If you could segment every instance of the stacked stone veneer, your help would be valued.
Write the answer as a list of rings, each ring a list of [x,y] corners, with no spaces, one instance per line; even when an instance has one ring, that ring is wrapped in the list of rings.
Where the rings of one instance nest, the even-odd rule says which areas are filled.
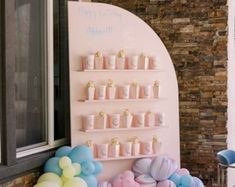
[[[176,71],[179,85],[180,115],[181,158],[182,167],[188,168],[192,174],[201,177],[205,182],[207,187],[216,183],[217,176],[216,171],[216,161],[215,156],[217,151],[226,148],[226,141],[227,131],[226,127],[227,113],[227,36],[227,18],[228,10],[226,0],[94,0],[94,1],[112,4],[122,7],[134,13],[148,23],[156,32],[165,44],[172,58]],[[34,173],[16,179],[5,184],[0,185],[0,187],[31,187],[36,180],[38,173]]]
[[[0,184],[0,187],[31,187],[37,182],[37,178],[38,178],[40,174],[39,172],[35,172],[35,173],[28,174],[24,176],[20,177],[17,178],[9,182],[2,184]]]
[[[217,168],[216,153],[220,150],[226,148],[226,141],[227,131],[226,127],[227,113],[227,34],[227,19],[228,9],[226,0],[93,0],[96,1],[116,5],[128,10],[140,17],[152,27],[160,37],[165,44],[172,58],[176,71],[179,85],[180,115],[181,165],[188,168],[192,174],[201,177],[206,182],[208,186],[216,182],[217,176],[216,170]]]

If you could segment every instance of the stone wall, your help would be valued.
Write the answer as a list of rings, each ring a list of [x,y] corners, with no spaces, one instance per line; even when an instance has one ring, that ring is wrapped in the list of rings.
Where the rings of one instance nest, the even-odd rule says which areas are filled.
[[[36,182],[39,175],[40,175],[39,172],[33,172],[35,173],[31,173],[21,177],[19,177],[9,182],[2,184],[0,184],[0,187],[32,187]]]
[[[112,4],[122,7],[134,13],[148,23],[156,32],[164,42],[172,58],[177,74],[179,84],[180,114],[181,157],[182,167],[188,168],[192,174],[201,177],[205,182],[207,187],[216,182],[216,161],[215,156],[218,151],[226,148],[226,137],[227,131],[226,127],[227,113],[227,95],[226,91],[227,87],[226,83],[227,79],[227,11],[226,0],[94,0],[94,1]],[[32,173],[14,180],[8,183],[0,185],[0,187],[30,187],[34,184],[39,173]]]
[[[227,37],[227,15],[228,9],[226,0],[93,0],[97,2],[102,2],[119,6],[130,11],[140,17],[152,27],[164,42],[172,58],[176,71],[179,85],[180,115],[181,158],[182,167],[188,168],[192,174],[201,177],[209,187],[216,182],[217,177],[216,172],[217,167],[216,154],[219,150],[226,148],[226,139],[227,131],[226,127],[227,113]]]

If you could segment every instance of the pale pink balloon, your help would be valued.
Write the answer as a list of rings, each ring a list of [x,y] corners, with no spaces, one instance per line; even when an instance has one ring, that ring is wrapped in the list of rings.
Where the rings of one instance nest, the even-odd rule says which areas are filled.
[[[156,184],[140,184],[140,187],[156,187]]]
[[[122,176],[125,178],[135,179],[134,178],[134,173],[132,171],[126,170],[128,171],[123,172]]]
[[[135,176],[138,176],[144,174],[149,174],[150,170],[150,166],[152,161],[152,159],[148,158],[143,158],[141,159],[137,159],[134,163],[132,167],[132,171],[134,172]]]
[[[138,183],[133,179],[126,178],[124,179],[123,180],[123,187],[140,187],[140,184]]]
[[[152,162],[150,168],[150,173],[153,178],[157,181],[163,181],[167,179],[178,169],[178,165],[176,161],[167,157],[168,156],[157,156]]]
[[[189,170],[185,168],[180,168],[182,169],[178,169],[176,172],[177,174],[181,176],[186,175],[190,175],[190,174]]]
[[[124,173],[120,174],[115,178],[114,179],[112,182],[112,187],[140,187],[140,184],[135,181],[134,178],[134,174],[130,171],[125,171]]]
[[[135,177],[135,181],[141,184],[155,184],[156,187],[156,182],[151,176],[144,174],[142,175],[141,175],[136,178]]]
[[[122,177],[120,173],[117,177],[116,176],[112,182],[112,186],[115,187],[123,187],[122,182]]]

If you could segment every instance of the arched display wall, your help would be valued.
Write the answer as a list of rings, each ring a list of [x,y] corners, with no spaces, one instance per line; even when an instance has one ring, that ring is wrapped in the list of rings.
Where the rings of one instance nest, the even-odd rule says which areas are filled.
[[[157,137],[159,146],[161,142],[161,148],[158,147],[157,154],[166,154],[180,162],[179,129],[178,90],[178,86],[175,71],[170,57],[163,43],[154,31],[144,22],[133,14],[123,9],[111,5],[95,3],[69,2],[69,44],[70,86],[71,124],[71,146],[87,143],[87,140],[91,140],[90,145],[109,143],[111,139],[117,138],[119,142],[127,142],[135,136],[142,142],[148,142],[152,140],[153,136]],[[121,113],[127,108],[133,114],[145,113],[148,111],[161,115],[161,124],[156,126],[150,127],[121,128],[114,129],[110,128],[102,129],[93,129],[85,131],[82,129],[83,117],[89,114],[99,115],[101,111],[108,114]],[[96,86],[105,84],[110,78],[115,85],[126,85],[135,82],[141,85],[153,85],[154,81],[158,80],[160,87],[159,98],[123,99],[107,100],[87,100],[86,87],[88,81],[93,81]],[[143,53],[147,56],[151,57],[155,56],[157,60],[157,69],[135,70],[130,70],[126,69],[122,70],[92,70],[88,71],[84,70],[82,65],[85,58],[84,57],[90,54],[95,54],[98,50],[105,56],[116,54],[121,50],[124,50],[125,55],[129,57]],[[130,169],[131,165],[135,158],[152,156],[156,153],[148,155],[135,155],[100,159],[104,165],[104,169],[99,179],[109,179],[119,173],[126,169]]]

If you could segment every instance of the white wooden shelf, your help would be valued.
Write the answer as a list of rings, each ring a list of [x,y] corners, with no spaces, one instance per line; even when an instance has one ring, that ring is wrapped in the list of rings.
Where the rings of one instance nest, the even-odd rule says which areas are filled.
[[[160,98],[152,99],[154,98],[148,99],[141,98],[139,99],[112,99],[96,100],[82,100],[84,99],[78,100],[79,102],[92,103],[96,103],[111,102],[132,102],[145,101],[152,102],[161,100],[165,100],[167,98]]]
[[[135,159],[139,158],[154,157],[158,155],[156,154],[152,154],[148,155],[141,155],[133,156],[123,157],[125,156],[115,157],[101,158],[95,158],[96,161],[109,161],[122,160]]]
[[[164,72],[164,70],[158,69],[145,69],[147,70],[143,69],[96,69],[90,70],[86,69],[84,70],[78,70],[78,72]]]
[[[81,129],[80,131],[87,132],[85,133],[105,132],[122,131],[133,131],[138,130],[136,131],[141,130],[152,130],[162,128],[168,128],[168,126],[154,126],[152,127],[139,127],[123,128],[113,128],[97,129],[93,129],[85,130]]]

